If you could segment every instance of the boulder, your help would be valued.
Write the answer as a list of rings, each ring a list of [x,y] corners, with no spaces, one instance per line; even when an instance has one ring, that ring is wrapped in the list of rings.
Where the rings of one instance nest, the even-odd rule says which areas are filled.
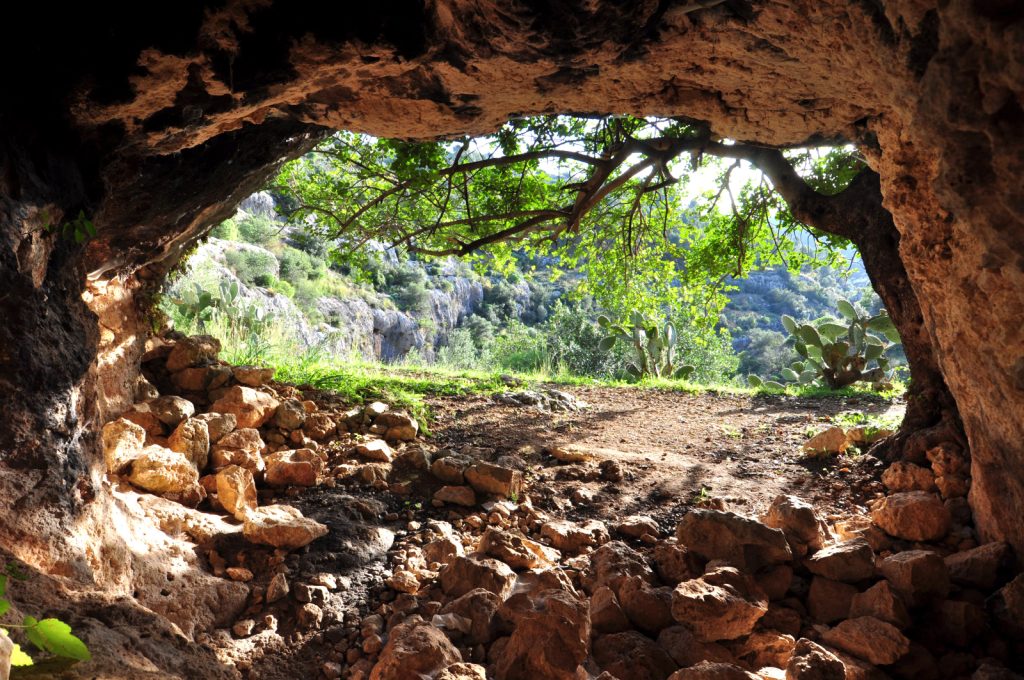
[[[662,534],[656,522],[651,517],[644,515],[634,515],[626,518],[619,523],[616,527],[616,532],[621,535],[631,538],[640,538],[647,535],[657,538]]]
[[[464,549],[462,543],[452,537],[443,537],[429,542],[423,546],[423,554],[428,563],[438,563],[445,564],[455,557],[464,555]]]
[[[614,592],[608,586],[601,586],[595,590],[590,599],[590,612],[591,624],[595,631],[602,633],[613,633],[625,631],[631,628],[631,624],[622,609]]]
[[[280,403],[275,411],[272,422],[274,426],[287,430],[294,430],[302,428],[306,420],[307,414],[302,402],[297,399],[286,399]]]
[[[910,650],[910,642],[895,626],[870,616],[865,616],[845,620],[822,634],[822,641],[837,648],[875,665],[893,664]]]
[[[486,670],[485,667],[471,663],[457,663],[446,668],[437,675],[434,680],[487,680]]]
[[[943,475],[935,477],[935,484],[938,489],[942,499],[961,498],[967,496],[970,489],[970,482],[969,478],[963,475]]]
[[[298,449],[278,451],[265,457],[266,468],[264,478],[267,484],[271,486],[315,486],[324,469],[324,463],[318,454],[310,449]]]
[[[759,676],[748,672],[741,668],[732,664],[707,661],[703,661],[693,666],[679,670],[669,676],[668,680],[760,680]]]
[[[384,432],[384,438],[389,441],[402,442],[414,442],[420,429],[416,419],[405,413],[388,411],[382,414],[374,419],[374,426],[381,428]]]
[[[1011,581],[995,593],[987,600],[986,605],[993,618],[997,621],[1004,633],[1018,640],[1024,640],[1024,573],[1018,575]]]
[[[334,419],[327,414],[315,412],[307,414],[302,430],[307,436],[316,441],[323,441],[335,433],[337,429],[337,424]]]
[[[175,427],[184,419],[191,417],[195,414],[195,405],[183,398],[175,396],[164,396],[147,402],[149,410],[160,422],[169,427]]]
[[[792,553],[783,530],[769,527],[757,521],[726,511],[695,509],[684,516],[677,526],[676,534],[679,542],[690,550],[710,560],[723,560],[740,568],[754,570],[764,566],[786,562],[792,558]]]
[[[846,680],[846,671],[843,662],[834,654],[825,648],[803,637],[796,642],[789,662],[786,667],[786,680]]]
[[[516,533],[501,530],[494,527],[488,527],[481,537],[478,549],[481,552],[504,562],[514,569],[534,569],[544,567],[559,562],[560,556],[558,551]]]
[[[204,365],[214,362],[221,350],[221,344],[217,338],[207,335],[198,335],[182,338],[176,342],[167,358],[166,368],[169,373],[173,373],[189,367]]]
[[[434,459],[430,468],[432,474],[438,479],[446,484],[455,485],[460,485],[465,484],[464,471],[470,464],[469,460],[460,456],[445,456]]]
[[[580,552],[588,546],[599,546],[608,542],[609,538],[608,530],[604,523],[597,520],[588,520],[579,524],[568,520],[553,520],[541,525],[541,535],[549,540],[556,549],[574,554]]]
[[[231,369],[226,366],[216,366],[192,367],[183,369],[171,375],[171,381],[180,391],[197,393],[215,390],[225,385],[231,379]]]
[[[448,603],[440,612],[443,616],[449,614],[461,617],[468,622],[463,632],[465,641],[472,645],[489,643],[494,639],[496,632],[496,623],[495,618],[502,601],[497,595],[483,588],[478,588],[469,591]]]
[[[208,426],[204,421],[194,418],[187,418],[178,425],[168,438],[168,448],[183,454],[188,458],[199,471],[203,471],[207,466],[209,460],[210,446],[210,440]]]
[[[936,600],[945,598],[950,588],[949,574],[943,559],[937,554],[931,551],[913,550],[894,554],[881,561],[880,570],[890,584],[904,599],[911,606],[918,606]]]
[[[756,670],[765,667],[786,668],[790,660],[795,644],[795,637],[772,630],[755,630],[748,636],[726,644],[738,663],[748,669]]]
[[[129,420],[122,418],[108,423],[103,426],[101,436],[104,458],[107,470],[111,474],[122,474],[128,467],[142,452],[145,447],[146,431],[143,427]]]
[[[969,470],[969,463],[961,447],[954,443],[946,441],[926,451],[926,456],[936,477],[948,475],[966,474]]]
[[[355,448],[356,453],[361,456],[370,460],[391,463],[394,459],[394,452],[385,440],[375,439],[358,444]]]
[[[370,680],[408,680],[412,678],[431,677],[448,667],[462,661],[460,653],[452,644],[441,630],[424,622],[411,622],[397,625],[389,633],[388,640],[370,674]]]
[[[842,427],[833,426],[815,435],[803,444],[803,450],[805,454],[815,457],[822,457],[830,455],[843,454],[850,445],[850,440]]]
[[[651,558],[659,579],[668,585],[674,586],[683,581],[698,577],[704,572],[700,560],[683,546],[671,539],[670,541],[659,541],[654,547]]]
[[[759,587],[763,590],[770,600],[782,600],[789,591],[793,583],[794,569],[787,564],[780,564],[758,572],[754,574],[754,578]]]
[[[884,486],[893,492],[912,491],[932,491],[936,490],[935,477],[930,469],[905,461],[896,461],[887,468],[883,473],[881,480]]]
[[[734,659],[730,651],[721,644],[712,642],[704,642],[697,639],[690,628],[684,625],[677,625],[662,629],[657,638],[657,644],[668,653],[679,667],[689,667],[706,660],[723,663],[733,663]]]
[[[912,491],[893,494],[877,501],[871,512],[872,520],[888,534],[900,538],[913,541],[934,541],[942,538],[948,533],[951,523],[950,513],[937,494],[921,491]]]
[[[248,514],[244,522],[243,531],[244,537],[251,542],[289,550],[299,548],[328,533],[328,527],[312,519],[304,517],[299,510],[290,506],[278,505],[268,505]]]
[[[237,426],[237,420],[234,414],[205,413],[194,416],[195,419],[206,423],[211,444],[217,443],[226,435],[234,431]]]
[[[673,591],[671,612],[675,620],[690,627],[699,640],[709,642],[734,639],[750,633],[759,619],[765,614],[768,608],[768,599],[750,578],[729,567],[720,567],[699,578],[680,583]]]
[[[838,581],[853,583],[873,577],[875,573],[875,559],[874,553],[867,541],[861,538],[840,542],[818,551],[804,561],[805,566],[814,574]]]
[[[121,417],[142,427],[148,436],[157,437],[162,437],[165,433],[165,426],[153,412],[149,403],[139,403],[134,405],[131,409],[123,413]]]
[[[945,600],[938,604],[929,617],[929,629],[943,641],[955,647],[966,648],[977,638],[987,633],[988,624],[985,612],[979,605],[972,602],[960,600]]]
[[[218,413],[233,414],[236,418],[237,428],[258,428],[266,424],[275,413],[279,402],[271,396],[253,388],[236,385],[230,388],[209,407],[209,411]]]
[[[272,380],[275,372],[274,368],[246,365],[232,367],[232,375],[237,382],[250,387],[259,387]]]
[[[450,597],[458,597],[472,590],[481,588],[493,593],[503,600],[511,593],[516,580],[515,574],[508,565],[498,560],[476,556],[460,556],[450,560],[439,573],[439,579],[442,590]]]
[[[248,470],[236,465],[230,465],[218,471],[215,477],[217,498],[222,506],[239,521],[244,521],[249,514],[258,508],[257,493],[252,473]]]
[[[144,448],[131,464],[131,470],[128,478],[133,485],[156,494],[183,493],[191,490],[198,486],[198,473],[194,465],[181,453],[156,445],[152,445]]]
[[[593,655],[598,666],[604,671],[610,673],[619,680],[665,680],[678,668],[670,656],[651,639],[634,631],[628,631],[599,636],[594,642]]]
[[[211,450],[211,466],[214,472],[229,465],[238,465],[247,469],[255,475],[263,471],[265,467],[265,462],[260,454],[265,445],[257,430],[252,428],[242,428],[225,435]]]
[[[812,580],[807,599],[807,605],[810,615],[816,622],[829,623],[848,617],[853,598],[858,592],[854,586],[816,575]]]
[[[479,462],[466,468],[463,474],[467,483],[480,493],[494,494],[506,498],[522,492],[522,475],[519,471],[509,468],[484,462]]]
[[[857,538],[862,538],[867,541],[874,551],[879,552],[890,549],[893,540],[872,521],[870,517],[863,515],[854,515],[837,521],[833,524],[836,534],[840,540],[851,540]]]
[[[611,541],[601,546],[591,555],[589,568],[582,578],[582,585],[586,591],[592,593],[602,586],[609,587],[617,594],[621,585],[629,577],[639,577],[649,583],[654,583],[654,574],[641,554],[621,541]]]
[[[472,487],[466,486],[455,486],[449,485],[441,488],[433,495],[433,500],[445,503],[470,507],[474,506],[477,502],[476,495]]]
[[[390,577],[385,580],[385,584],[396,591],[411,594],[416,594],[420,588],[420,583],[416,574],[406,569],[397,569]]]
[[[633,576],[624,580],[620,586],[617,593],[622,610],[637,629],[651,636],[657,636],[658,632],[674,624],[672,613],[673,589],[665,586],[659,587],[652,586],[639,577]]]
[[[902,629],[910,625],[911,620],[905,604],[902,598],[892,587],[888,580],[883,579],[864,592],[856,594],[852,599],[848,616],[853,617],[871,616]]]
[[[580,680],[580,666],[588,657],[590,650],[590,624],[588,603],[561,589],[549,589],[529,594],[523,593],[515,595],[504,604],[498,615],[512,623],[512,634],[496,655],[493,668],[496,680]]]
[[[992,542],[961,552],[951,554],[944,559],[951,580],[961,586],[983,590],[990,590],[998,585],[1001,573],[1007,568],[1011,559],[1011,554],[1009,545],[1003,542]]]
[[[783,494],[776,497],[763,518],[764,524],[772,528],[781,529],[792,544],[805,545],[814,551],[823,547],[825,534],[822,529],[822,523],[816,514],[812,505],[797,497]]]

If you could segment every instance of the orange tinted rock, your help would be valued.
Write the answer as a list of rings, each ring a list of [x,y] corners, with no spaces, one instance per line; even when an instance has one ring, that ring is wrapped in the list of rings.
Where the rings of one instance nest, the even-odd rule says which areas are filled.
[[[909,651],[910,642],[896,627],[881,620],[866,616],[846,620],[822,634],[822,640],[828,644],[847,652],[870,663],[878,665],[893,664]]]
[[[914,541],[931,541],[941,539],[948,533],[951,523],[950,513],[936,494],[920,491],[913,491],[893,494],[878,501],[871,512],[873,521],[888,534],[896,537]]]
[[[209,411],[220,413],[230,413],[236,416],[237,428],[258,428],[267,423],[274,414],[279,404],[277,400],[265,393],[253,388],[236,385],[228,389],[223,396],[210,406]]]
[[[748,577],[731,568],[719,568],[698,579],[682,582],[673,591],[671,612],[675,620],[690,627],[698,639],[707,642],[734,639],[750,633],[759,619],[766,613],[768,606],[767,598]]]
[[[676,670],[677,666],[668,654],[651,639],[635,631],[628,631],[600,636],[594,641],[593,656],[599,667],[620,680],[664,680]]]
[[[757,521],[724,511],[696,509],[684,516],[677,526],[676,534],[679,542],[690,550],[708,559],[720,559],[742,568],[755,569],[768,565],[786,562],[792,558],[792,552],[782,530],[769,527]]]
[[[401,623],[390,631],[387,643],[381,651],[379,658],[370,675],[370,680],[409,680],[410,678],[431,677],[446,668],[462,660],[458,651],[440,629],[423,622]]]

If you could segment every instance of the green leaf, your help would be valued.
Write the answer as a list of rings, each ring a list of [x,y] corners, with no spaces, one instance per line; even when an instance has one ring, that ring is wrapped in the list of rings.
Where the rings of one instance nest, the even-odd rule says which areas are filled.
[[[764,384],[762,380],[758,375],[751,374],[746,377],[749,386],[756,388],[760,387]]]
[[[797,333],[798,326],[794,318],[788,315],[782,315],[781,322],[784,328],[791,334],[796,335]]]
[[[884,312],[869,319],[866,324],[867,328],[878,331],[883,332],[888,329],[896,328],[888,314],[889,313]]]
[[[883,330],[882,332],[885,337],[891,342],[897,344],[901,344],[901,339],[896,329],[892,327],[892,329]]]
[[[848,331],[848,327],[844,325],[830,322],[825,322],[818,326],[818,330],[820,334],[833,341]]]
[[[6,594],[6,590],[8,577],[5,573],[0,576],[0,598]]]
[[[607,328],[611,323],[610,318],[604,315],[600,315],[597,319],[598,325],[603,328]]]
[[[822,340],[817,330],[812,326],[808,324],[804,324],[799,327],[798,332],[800,339],[809,346],[813,346],[822,347]]]
[[[78,638],[71,633],[71,627],[58,619],[48,618],[40,621],[26,631],[33,643],[45,651],[55,655],[80,661],[88,661],[92,656],[85,644]]]
[[[11,605],[9,601],[5,599],[0,599],[0,617],[4,614],[9,610]]]
[[[781,391],[785,391],[785,386],[777,381],[765,381],[763,384],[764,387],[772,390]]]
[[[609,351],[614,345],[616,341],[616,336],[608,336],[603,338],[602,338],[599,344],[599,349],[602,351]]]
[[[840,299],[837,303],[837,309],[843,316],[852,321],[857,318],[857,314],[853,305],[848,301],[844,299]]]
[[[795,382],[799,381],[799,376],[793,369],[789,368],[783,368],[780,373],[784,379],[791,382]]]
[[[801,383],[806,384],[811,382],[815,380],[819,375],[818,371],[812,370],[808,370],[801,372],[799,378]]]
[[[879,344],[867,344],[864,355],[866,360],[870,361],[878,359],[884,353],[884,347]]]

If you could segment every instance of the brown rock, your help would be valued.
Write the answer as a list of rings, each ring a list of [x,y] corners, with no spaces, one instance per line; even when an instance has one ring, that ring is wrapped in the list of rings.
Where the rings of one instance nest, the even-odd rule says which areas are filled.
[[[703,569],[698,558],[691,553],[683,546],[676,543],[673,538],[672,541],[659,541],[654,547],[652,558],[659,579],[668,585],[674,586],[683,581],[698,577],[703,573]]]
[[[144,448],[146,437],[146,430],[139,425],[122,417],[103,426],[101,436],[104,458],[108,472],[112,474],[122,474],[134,460],[140,456]]]
[[[890,465],[882,475],[882,482],[889,490],[897,492],[906,491],[934,491],[936,487],[934,474],[928,469],[906,461],[897,461]]]
[[[970,487],[970,480],[964,476],[951,474],[939,476],[935,477],[935,483],[943,499],[958,498],[967,497]]]
[[[168,448],[183,454],[187,457],[200,472],[206,468],[209,459],[210,445],[209,431],[206,422],[193,418],[189,418],[182,421],[174,430],[168,438]]]
[[[631,538],[640,538],[645,535],[649,535],[654,537],[658,537],[662,534],[657,524],[651,517],[644,515],[634,515],[626,518],[619,523],[616,527],[616,532],[624,536]]]
[[[271,486],[315,486],[324,469],[323,460],[313,451],[308,449],[278,451],[265,457],[266,469],[264,477],[267,484]]]
[[[195,414],[195,405],[183,398],[175,396],[163,396],[146,403],[149,410],[160,422],[169,427],[175,427],[184,419],[191,417]]]
[[[804,453],[810,456],[817,457],[822,457],[835,454],[843,454],[850,445],[850,441],[842,427],[831,427],[817,434],[804,443],[803,448]]]
[[[1024,640],[1024,574],[1020,574],[990,597],[986,605],[993,618],[997,621],[1003,633],[1018,640]]]
[[[834,654],[823,647],[809,640],[802,638],[796,642],[791,658],[786,667],[786,680],[846,680],[847,675],[843,662]]]
[[[472,556],[454,557],[439,573],[439,580],[443,591],[450,597],[458,597],[478,588],[482,588],[497,595],[503,600],[510,594],[515,583],[515,573],[504,563],[494,559]]]
[[[721,644],[712,642],[704,642],[696,638],[690,628],[684,625],[677,625],[666,628],[659,633],[656,643],[665,650],[679,667],[689,667],[706,660],[721,663],[731,663],[735,661],[730,651]]]
[[[249,514],[258,508],[257,493],[252,473],[248,470],[235,465],[230,465],[217,472],[215,477],[217,498],[223,507],[239,521],[244,521]]]
[[[356,453],[366,458],[371,460],[390,463],[394,460],[394,453],[390,446],[384,440],[376,439],[358,444],[355,449]]]
[[[759,621],[759,625],[767,629],[774,629],[786,634],[798,636],[803,626],[801,613],[792,607],[783,605],[778,603],[770,603],[768,613]]]
[[[804,562],[806,567],[814,574],[838,581],[853,583],[873,577],[875,573],[874,553],[865,539],[859,538],[838,543],[818,551]]]
[[[218,389],[228,382],[231,376],[231,369],[226,366],[207,366],[203,367],[194,367],[182,369],[171,376],[172,383],[181,391],[198,393]]]
[[[793,636],[785,634],[772,630],[755,630],[748,636],[727,644],[738,664],[755,671],[764,667],[786,668],[794,651],[795,641]]]
[[[676,671],[668,680],[760,680],[759,676],[752,674],[737,666],[727,663],[719,663],[708,661],[703,661],[693,666]]]
[[[307,415],[303,428],[303,432],[312,439],[316,441],[322,441],[335,433],[338,424],[328,414],[316,412]]]
[[[750,633],[756,623],[765,613],[768,607],[767,597],[757,587],[750,578],[731,568],[723,567],[712,571],[700,578],[680,583],[673,592],[671,612],[675,620],[690,627],[698,639],[707,642],[734,639]]]
[[[385,580],[385,584],[396,591],[405,593],[414,594],[418,592],[420,588],[420,583],[418,578],[415,573],[405,569],[397,569],[390,577]]]
[[[892,664],[909,651],[910,645],[909,640],[893,625],[872,617],[866,616],[846,620],[822,634],[822,641],[875,665]]]
[[[944,442],[926,451],[926,455],[936,476],[967,474],[969,466],[967,460],[959,446],[951,442]]]
[[[211,412],[235,414],[238,428],[258,428],[267,423],[274,414],[279,404],[277,400],[265,393],[252,388],[237,385],[230,388],[216,401],[208,408]]]
[[[121,415],[122,418],[138,425],[143,428],[148,436],[154,436],[159,437],[165,435],[165,429],[164,425],[151,410],[149,403],[140,403],[135,405],[130,409]]]
[[[636,628],[649,635],[656,636],[661,630],[674,624],[672,613],[673,589],[669,587],[656,587],[646,583],[642,577],[627,577],[618,588],[618,595],[623,611]]]
[[[986,633],[987,621],[984,610],[978,605],[968,601],[952,600],[947,600],[938,604],[929,619],[929,628],[931,632],[937,633],[940,639],[949,644],[957,647],[966,648],[977,638]]]
[[[807,600],[807,604],[810,615],[816,622],[829,623],[848,617],[853,598],[858,591],[854,586],[819,576],[815,576],[812,580]]]
[[[398,442],[411,442],[415,440],[419,430],[418,422],[408,414],[388,411],[374,419],[374,425],[382,428],[385,432],[384,436],[386,440]]]
[[[878,501],[872,510],[872,520],[887,533],[896,537],[914,541],[933,541],[943,538],[949,531],[951,520],[950,513],[936,494],[920,491],[913,491],[893,494]]]
[[[947,568],[951,579],[954,583],[962,586],[984,590],[990,590],[998,584],[1001,572],[1008,566],[1011,556],[1008,544],[1001,542],[994,542],[985,544],[969,550],[951,554],[944,559]]]
[[[880,570],[893,587],[910,606],[916,606],[946,597],[950,589],[949,575],[944,562],[938,554],[928,551],[914,550],[897,553],[884,559],[880,565]]]
[[[816,514],[812,505],[797,497],[790,495],[779,495],[773,501],[763,519],[766,526],[773,528],[780,529],[784,532],[791,543],[803,544],[814,550],[820,549],[824,543],[824,534],[822,528],[822,523]]]
[[[249,582],[253,580],[254,576],[251,570],[240,567],[227,567],[225,571],[231,580],[239,582]]]
[[[696,509],[689,512],[678,524],[676,533],[679,542],[692,551],[708,559],[723,560],[740,568],[753,569],[788,561],[792,558],[792,552],[782,531],[730,512],[711,510]]]
[[[431,541],[423,546],[423,550],[424,556],[428,563],[438,563],[445,564],[453,558],[464,554],[464,549],[461,542],[449,537],[445,537]]]
[[[483,462],[479,462],[468,467],[463,473],[467,483],[471,485],[478,492],[498,495],[504,497],[509,497],[522,491],[522,474],[517,470]]]
[[[579,553],[584,548],[590,546],[599,546],[609,541],[608,531],[604,523],[597,520],[590,520],[580,523],[573,522],[566,520],[554,520],[545,523],[541,528],[541,535],[549,539],[554,547],[559,550],[571,553]]]
[[[242,428],[234,431],[222,437],[219,443],[211,448],[211,466],[214,471],[221,469],[229,465],[238,465],[247,469],[254,474],[264,471],[265,465],[264,460],[260,454],[265,445],[257,430],[252,428]]]
[[[274,416],[272,421],[275,426],[287,430],[294,430],[302,428],[306,421],[307,413],[301,401],[294,399],[286,399],[280,403],[275,411]]]
[[[548,566],[559,561],[560,557],[558,551],[543,545],[511,531],[505,531],[489,526],[481,537],[478,549],[485,554],[503,561],[514,569],[534,569]]]
[[[431,473],[442,482],[452,485],[461,485],[465,483],[464,475],[464,471],[470,464],[470,460],[457,456],[447,456],[436,458],[431,465]]]
[[[854,596],[852,600],[849,612],[849,617],[871,616],[902,629],[910,626],[910,617],[903,600],[886,579],[877,583],[867,590]]]
[[[652,640],[634,631],[629,631],[599,636],[594,642],[593,655],[599,667],[620,680],[664,680],[676,670],[677,666],[668,654]]]
[[[234,431],[237,425],[237,418],[232,414],[206,413],[195,415],[194,420],[199,420],[206,423],[211,444],[217,443],[226,435]]]
[[[441,488],[434,494],[433,499],[440,502],[470,507],[475,506],[477,501],[476,495],[472,487],[466,486],[453,486],[449,485]]]
[[[435,678],[435,680],[487,680],[486,672],[486,668],[477,664],[467,663],[458,663],[450,666],[441,671]]]
[[[319,522],[305,517],[296,509],[290,506],[278,505],[270,505],[258,509],[247,516],[243,528],[243,534],[250,542],[286,549],[297,549],[328,533],[328,528]]]
[[[840,540],[851,540],[857,538],[864,538],[876,553],[889,549],[892,544],[892,539],[873,522],[868,516],[856,515],[834,522],[834,529]]]
[[[502,601],[497,595],[483,588],[474,589],[451,601],[441,610],[441,614],[453,614],[461,617],[469,622],[464,633],[466,642],[470,644],[488,644],[494,639],[496,631],[496,623],[495,618]]]
[[[204,335],[198,335],[184,338],[176,342],[167,359],[166,366],[168,372],[173,373],[189,367],[204,365],[215,361],[221,349],[220,341],[212,336]]]
[[[494,663],[494,673],[497,680],[578,680],[580,667],[590,652],[590,622],[587,603],[560,589],[548,589],[530,595],[518,594],[509,599],[503,606],[499,615],[512,623],[512,634],[501,648]]]
[[[128,479],[133,485],[156,494],[183,493],[198,487],[198,473],[194,465],[181,453],[159,446],[146,446],[132,462]]]
[[[779,600],[785,597],[792,584],[794,572],[793,568],[785,564],[780,564],[758,572],[753,576],[756,582],[770,600]]]
[[[462,661],[461,656],[441,630],[423,622],[412,622],[397,625],[390,632],[387,643],[382,650],[378,661],[370,675],[370,680],[408,680],[412,678],[432,677],[447,667]]]
[[[581,581],[586,591],[592,593],[602,586],[610,587],[616,594],[626,578],[637,576],[649,583],[653,583],[654,575],[643,556],[621,541],[611,541],[598,548],[591,556],[589,569]]]
[[[630,622],[623,611],[614,592],[608,586],[601,586],[595,590],[590,600],[590,612],[591,624],[595,631],[602,633],[613,633],[625,631],[631,628]]]
[[[274,368],[244,365],[232,367],[232,375],[237,382],[250,387],[259,387],[272,380],[275,372]]]
[[[287,596],[290,591],[290,587],[284,573],[277,573],[271,579],[268,585],[266,593],[266,603],[272,603],[278,601]]]

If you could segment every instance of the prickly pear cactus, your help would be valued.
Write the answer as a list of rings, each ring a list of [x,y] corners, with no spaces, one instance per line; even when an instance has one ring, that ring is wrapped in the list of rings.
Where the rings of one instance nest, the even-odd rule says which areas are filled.
[[[840,389],[860,381],[868,382],[877,390],[891,389],[890,363],[886,355],[887,350],[901,341],[886,310],[874,316],[859,314],[853,304],[841,299],[836,306],[843,320],[829,320],[811,324],[800,324],[788,315],[783,315],[781,321],[800,359],[781,371],[781,378],[787,382],[804,385],[822,384],[832,389]],[[754,387],[785,387],[780,383],[765,381],[757,376],[748,376],[748,383]]]
[[[603,338],[599,346],[602,351],[609,351],[617,342],[622,341],[632,346],[636,355],[636,361],[628,363],[625,369],[631,378],[638,381],[650,377],[686,379],[694,372],[694,366],[686,365],[677,367],[674,362],[677,339],[676,329],[670,321],[666,321],[662,326],[651,322],[641,314],[634,312],[630,317],[628,322],[614,323],[606,316],[597,317],[599,326],[610,333],[607,337]]]

